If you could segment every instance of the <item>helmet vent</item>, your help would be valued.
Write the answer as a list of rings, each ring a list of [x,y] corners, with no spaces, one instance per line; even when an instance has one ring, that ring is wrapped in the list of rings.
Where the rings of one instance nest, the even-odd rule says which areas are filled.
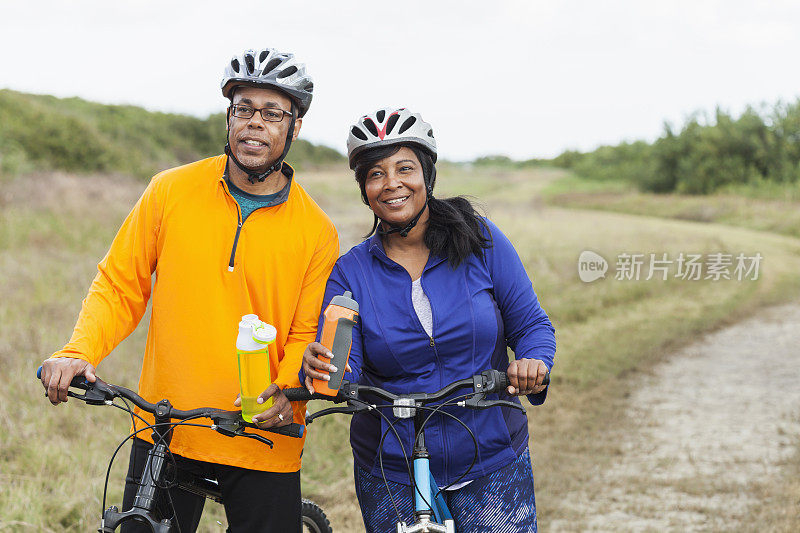
[[[237,86],[265,87],[284,91],[289,96],[296,107],[294,116],[299,118],[305,115],[312,101],[314,84],[311,76],[307,73],[305,64],[294,59],[294,55],[281,52],[272,48],[264,47],[253,49],[247,49],[243,52],[232,57],[225,63],[225,67],[220,85],[221,92],[225,98],[231,99],[233,91]]]
[[[376,113],[376,117],[379,122],[383,122],[385,117],[385,110],[380,110]]]
[[[412,116],[410,116],[410,117],[406,119],[400,127],[398,134],[402,134],[403,133],[411,127],[416,121],[416,117]]]
[[[432,129],[429,129],[427,133],[428,136],[432,138],[434,138],[434,135]]]
[[[371,134],[375,136],[378,136],[378,131],[376,126],[374,122],[369,118],[364,119],[364,124]]]
[[[281,64],[281,59],[277,58],[273,58],[265,65],[262,71],[262,74],[266,74],[270,72],[276,68],[277,66]]]
[[[396,124],[399,119],[400,118],[398,114],[394,113],[389,118],[387,122],[386,129],[386,134],[390,134],[394,128]]]
[[[363,141],[365,141],[368,139],[365,133],[358,128],[354,126],[351,129],[351,134],[356,137]]]
[[[297,70],[298,70],[296,66],[292,65],[285,69],[280,72],[277,77],[280,78],[285,78],[297,72]]]

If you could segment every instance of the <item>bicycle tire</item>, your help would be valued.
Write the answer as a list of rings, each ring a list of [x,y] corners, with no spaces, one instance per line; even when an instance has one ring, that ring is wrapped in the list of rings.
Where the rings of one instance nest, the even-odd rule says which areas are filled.
[[[302,499],[301,511],[303,528],[304,533],[333,533],[330,523],[322,509],[318,505],[312,501],[307,499]]]

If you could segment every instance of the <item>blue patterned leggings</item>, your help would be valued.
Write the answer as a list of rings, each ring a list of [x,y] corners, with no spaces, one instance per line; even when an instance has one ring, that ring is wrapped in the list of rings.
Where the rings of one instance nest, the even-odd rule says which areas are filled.
[[[537,525],[533,475],[529,451],[527,446],[523,453],[512,463],[457,490],[444,492],[446,503],[454,519],[457,533],[536,533]],[[355,486],[367,533],[396,533],[397,515],[392,505],[383,480],[372,475],[355,464]],[[409,525],[414,521],[411,488],[407,485],[389,481],[389,486],[403,520]]]

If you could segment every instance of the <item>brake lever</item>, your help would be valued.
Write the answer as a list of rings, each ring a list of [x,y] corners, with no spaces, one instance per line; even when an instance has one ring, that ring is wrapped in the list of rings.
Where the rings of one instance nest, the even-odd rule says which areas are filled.
[[[271,448],[273,448],[274,442],[269,439],[260,435],[251,433],[247,433],[243,431],[236,435],[254,439],[267,445]]]
[[[519,410],[525,413],[525,409],[519,404],[505,400],[485,400],[485,394],[481,393],[477,393],[464,401],[462,406],[475,409],[480,409],[498,406],[502,406],[514,408]]]
[[[268,445],[272,449],[274,442],[261,435],[246,432],[245,429],[247,427],[237,412],[229,411],[221,411],[209,417],[213,423],[212,428],[220,434],[230,437],[235,437],[239,436],[251,438]],[[235,412],[236,416],[232,416]]]
[[[69,390],[67,392],[68,396],[83,401],[89,405],[103,405],[115,399],[118,395],[114,389],[99,378],[93,383],[87,381],[84,377],[79,378],[74,378],[70,386],[87,391],[82,394],[78,394]]]
[[[504,406],[517,409],[522,412],[525,412],[525,408],[520,404],[519,404],[505,400],[495,400],[490,402],[489,406]]]
[[[307,425],[312,423],[317,418],[331,414],[352,414],[371,409],[371,406],[361,405],[349,405],[347,406],[327,408],[311,414],[307,416],[305,420]]]

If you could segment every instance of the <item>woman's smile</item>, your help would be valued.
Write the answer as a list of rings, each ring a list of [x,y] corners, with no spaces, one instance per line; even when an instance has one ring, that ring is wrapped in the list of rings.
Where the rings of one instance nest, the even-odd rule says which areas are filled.
[[[398,209],[405,205],[407,201],[411,195],[402,195],[404,196],[399,196],[388,199],[382,200],[383,203],[388,205],[389,207],[394,209]]]

